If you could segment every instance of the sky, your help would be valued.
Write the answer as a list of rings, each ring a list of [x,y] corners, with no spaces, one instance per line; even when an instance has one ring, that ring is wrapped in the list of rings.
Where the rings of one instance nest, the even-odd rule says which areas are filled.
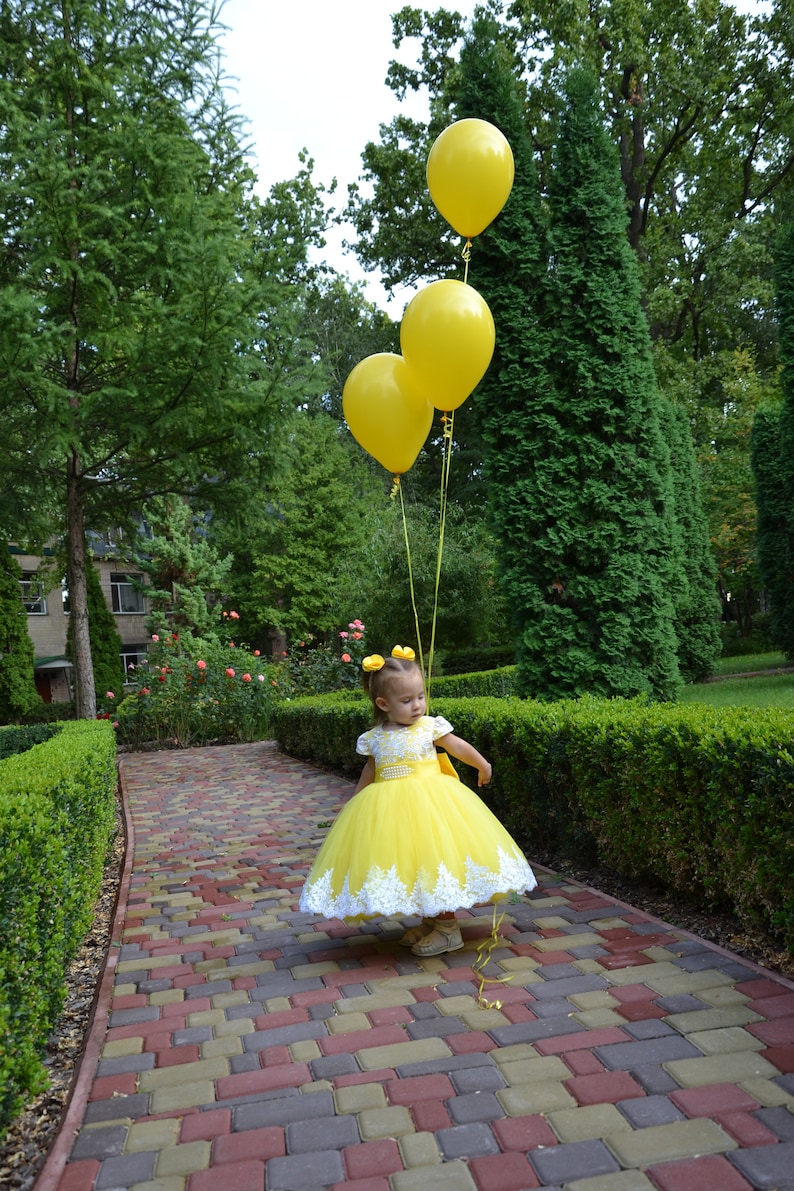
[[[400,110],[421,119],[427,108],[415,99],[413,105],[401,104],[384,83],[389,61],[399,56],[402,61],[415,63],[420,42],[405,42],[398,55],[392,43],[391,14],[400,8],[405,0],[227,0],[221,17],[228,30],[221,40],[226,73],[237,80],[230,84],[230,97],[248,121],[260,191],[265,194],[274,182],[294,177],[300,167],[298,154],[304,147],[315,160],[314,178],[327,186],[337,177],[336,206],[344,205],[348,183],[356,181],[361,173],[361,153],[367,141],[378,141],[379,124],[388,123]],[[383,288],[359,267],[353,254],[343,255],[344,230],[329,232],[325,256],[336,269],[366,283],[368,295],[398,320],[410,295],[397,293],[390,304]],[[476,0],[420,0],[426,11],[446,7],[471,16]]]
[[[336,201],[340,207],[346,197],[348,184],[357,180],[361,171],[361,153],[368,140],[379,141],[378,129],[400,111],[421,119],[427,114],[423,103],[414,95],[401,104],[384,83],[389,61],[395,57],[414,65],[420,42],[406,41],[397,55],[391,40],[391,16],[406,0],[226,0],[221,19],[228,29],[221,41],[231,100],[248,121],[260,191],[266,194],[272,183],[294,177],[300,167],[298,153],[305,147],[315,162],[314,179],[329,186],[334,176],[338,182]],[[342,239],[352,237],[352,228],[329,231],[324,256],[333,267],[366,284],[368,296],[398,320],[413,291],[397,292],[391,302],[373,274],[364,274],[352,254],[343,254]],[[426,11],[446,7],[471,16],[477,0],[415,0]],[[759,7],[763,0],[735,0],[735,6],[747,12]]]

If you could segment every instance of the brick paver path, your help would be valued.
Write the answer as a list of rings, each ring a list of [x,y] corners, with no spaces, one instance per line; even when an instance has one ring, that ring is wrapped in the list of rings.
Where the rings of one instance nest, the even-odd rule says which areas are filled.
[[[123,784],[134,843],[97,1017],[64,1128],[37,1183],[37,1191],[522,1191],[539,1187],[581,1191],[788,1191],[794,1190],[794,985],[575,882],[539,870],[540,888],[509,907],[502,942],[492,953],[487,972],[511,978],[483,990],[502,1006],[481,1007],[472,963],[492,918],[488,908],[461,917],[465,950],[422,961],[396,943],[402,924],[384,919],[357,928],[297,912],[298,893],[327,824],[353,789],[351,784],[283,756],[267,743],[128,756],[122,760]]]

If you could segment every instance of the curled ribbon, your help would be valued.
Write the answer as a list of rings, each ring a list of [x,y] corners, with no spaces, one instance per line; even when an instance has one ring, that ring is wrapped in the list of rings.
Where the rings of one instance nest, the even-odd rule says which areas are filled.
[[[484,987],[486,983],[495,983],[508,984],[512,979],[511,975],[492,977],[486,976],[484,971],[493,950],[500,941],[499,930],[505,916],[505,908],[497,915],[497,906],[493,906],[492,932],[477,946],[477,958],[472,965],[472,971],[478,979],[478,990],[477,1001],[480,1007],[485,1009],[490,1008],[501,1009],[503,1002],[499,1000],[489,1001],[484,997]]]
[[[362,669],[366,672],[370,673],[379,671],[384,666],[385,662],[384,658],[381,655],[375,654],[364,658],[362,662]]]
[[[409,647],[403,647],[399,645],[395,645],[391,652],[391,656],[400,659],[414,661],[415,659],[415,651]]]

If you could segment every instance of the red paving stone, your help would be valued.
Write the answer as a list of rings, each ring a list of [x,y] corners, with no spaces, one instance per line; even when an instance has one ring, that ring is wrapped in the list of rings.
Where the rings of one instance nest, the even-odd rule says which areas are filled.
[[[300,914],[297,896],[325,829],[352,793],[351,783],[283,756],[267,743],[260,744],[124,756],[120,765],[132,843],[95,1024],[62,1128],[34,1191],[123,1191],[157,1183],[156,1154],[126,1148],[131,1125],[174,1119],[180,1150],[203,1168],[185,1172],[183,1191],[259,1191],[291,1181],[343,1191],[389,1191],[406,1164],[402,1137],[372,1138],[369,1128],[410,1127],[420,1134],[445,1133],[444,1144],[453,1149],[464,1135],[476,1139],[473,1156],[461,1159],[476,1191],[526,1191],[538,1187],[543,1152],[555,1148],[555,1171],[610,1170],[616,1163],[603,1139],[563,1142],[541,1111],[511,1117],[521,1098],[521,1064],[545,1063],[542,1079],[556,1080],[580,1107],[613,1105],[633,1130],[643,1096],[657,1119],[711,1117],[753,1170],[791,1143],[776,1133],[794,1104],[794,985],[595,891],[538,868],[539,889],[508,905],[502,943],[493,952],[486,974],[511,979],[483,985],[488,1017],[474,1011],[476,946],[490,935],[490,906],[460,914],[467,951],[440,960],[418,960],[397,944],[401,924],[377,920],[357,925]],[[676,1086],[676,1061],[703,1054],[682,1027],[690,1010],[695,1031],[707,1020],[719,1028],[719,1012],[698,990],[733,985],[759,1019],[745,1026],[773,1067],[766,1109],[736,1083]],[[753,1191],[729,1156],[693,1156],[651,1166],[645,1175],[656,1191]],[[579,994],[607,995],[624,1024],[586,1026]],[[567,939],[595,933],[601,945],[581,952]],[[457,1016],[438,1003],[459,994],[468,1007]],[[331,1025],[353,1008],[352,1033],[336,1033]],[[445,1170],[439,1140],[428,1173]],[[457,1125],[449,1109],[474,1114],[471,1125]],[[540,939],[559,940],[552,952],[536,947]],[[657,970],[665,972],[663,996],[655,987]],[[528,968],[510,966],[528,957],[536,962]],[[560,1059],[571,1076],[559,1079]]]

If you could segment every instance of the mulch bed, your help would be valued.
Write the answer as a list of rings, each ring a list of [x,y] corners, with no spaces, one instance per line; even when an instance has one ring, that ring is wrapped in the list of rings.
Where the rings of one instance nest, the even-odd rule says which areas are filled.
[[[102,893],[96,907],[93,925],[67,975],[67,995],[64,1010],[49,1041],[44,1062],[50,1078],[50,1087],[35,1099],[11,1125],[0,1147],[0,1186],[6,1191],[31,1191],[59,1129],[93,1015],[94,998],[100,982],[111,937],[117,894],[124,862],[125,842],[120,807],[115,843],[106,869]],[[535,855],[536,862],[712,942],[789,979],[794,979],[794,956],[785,951],[778,941],[760,932],[751,932],[732,915],[715,913],[602,868],[586,869],[556,857]]]

